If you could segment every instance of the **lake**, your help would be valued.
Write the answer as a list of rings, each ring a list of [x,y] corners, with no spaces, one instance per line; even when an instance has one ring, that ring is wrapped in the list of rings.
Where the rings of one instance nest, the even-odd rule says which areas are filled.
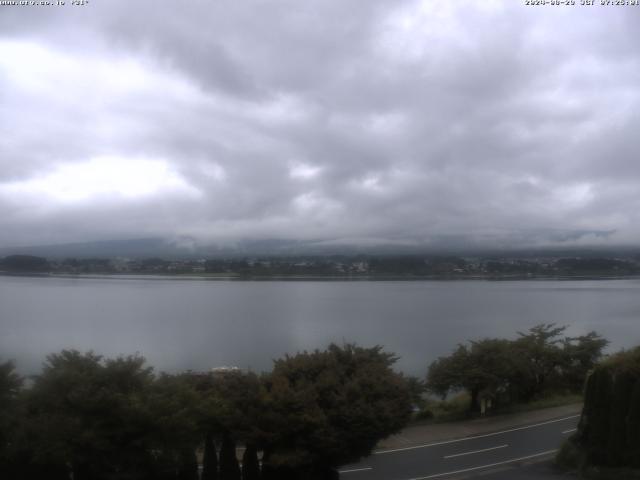
[[[451,351],[458,342],[486,337],[514,337],[516,333],[542,322],[553,322],[570,326],[567,334],[576,335],[595,330],[611,341],[610,351],[640,344],[640,280],[565,280],[488,281],[474,280],[448,281],[253,281],[189,280],[170,278],[65,278],[0,276],[0,359],[15,359],[22,374],[37,372],[46,354],[66,348],[90,350],[110,356],[140,352],[159,370],[175,371],[185,369],[204,370],[218,366],[230,365],[262,371],[270,368],[272,359],[304,349],[324,348],[329,342],[355,342],[363,346],[381,345],[401,357],[395,366],[408,374],[424,375],[430,361]]]

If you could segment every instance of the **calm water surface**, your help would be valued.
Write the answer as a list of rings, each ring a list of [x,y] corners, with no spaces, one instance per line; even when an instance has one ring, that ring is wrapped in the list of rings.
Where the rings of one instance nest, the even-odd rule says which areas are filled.
[[[269,369],[272,360],[287,352],[324,347],[331,341],[352,341],[364,346],[379,344],[401,356],[396,366],[407,373],[423,375],[430,360],[451,351],[458,342],[489,336],[513,337],[516,333],[543,321],[570,325],[569,334],[576,335],[595,330],[610,340],[614,349],[640,344],[640,280],[544,281],[263,281],[207,281],[203,280],[99,278],[95,279],[0,277],[0,359],[14,358],[24,373],[37,371],[46,354],[65,348],[90,349],[106,355],[141,353],[159,370],[202,369],[224,365],[234,365],[260,371]]]

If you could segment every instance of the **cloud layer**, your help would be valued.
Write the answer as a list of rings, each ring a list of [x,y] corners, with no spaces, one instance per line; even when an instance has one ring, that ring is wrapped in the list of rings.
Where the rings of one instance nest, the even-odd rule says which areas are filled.
[[[0,6],[0,216],[1,246],[148,236],[190,236],[203,243],[243,239],[286,238],[332,243],[369,243],[431,244],[453,237],[490,245],[627,244],[640,240],[640,134],[640,53],[640,7],[528,7],[518,2],[350,1],[282,2],[189,0],[185,2],[94,0],[87,6]]]

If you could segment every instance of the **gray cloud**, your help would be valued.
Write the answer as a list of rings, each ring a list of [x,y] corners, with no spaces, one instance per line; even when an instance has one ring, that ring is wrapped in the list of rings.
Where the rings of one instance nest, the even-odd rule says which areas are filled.
[[[428,243],[463,237],[475,242],[533,245],[634,243],[638,241],[640,169],[638,136],[640,61],[637,49],[639,8],[533,8],[511,2],[277,2],[175,2],[95,0],[88,7],[0,7],[0,117],[4,132],[0,139],[0,225],[2,246],[144,236],[191,236],[202,242],[278,237],[325,242]]]

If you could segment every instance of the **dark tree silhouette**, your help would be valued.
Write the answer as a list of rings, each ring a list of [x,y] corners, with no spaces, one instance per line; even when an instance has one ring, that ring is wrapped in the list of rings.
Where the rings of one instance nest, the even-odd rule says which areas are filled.
[[[224,434],[220,454],[220,480],[241,480],[241,473],[236,454],[236,444],[230,434]]]
[[[243,455],[242,466],[242,480],[260,480],[260,467],[257,452],[256,446],[252,444],[248,444]]]
[[[180,453],[180,468],[178,474],[178,480],[199,480],[198,469],[198,465],[196,455],[194,451],[190,449],[186,449]]]
[[[263,459],[263,465],[277,470],[281,477],[293,474],[300,478],[326,478],[334,467],[360,459],[369,454],[380,439],[400,430],[408,421],[411,411],[410,392],[405,378],[390,369],[396,358],[391,354],[383,352],[381,347],[363,348],[350,344],[342,346],[331,344],[326,351],[306,352],[276,360],[272,374],[266,379],[267,395],[262,422],[263,430],[271,433],[264,439],[268,454]]]
[[[587,381],[584,406],[577,432],[562,449],[566,451],[572,448],[581,453],[579,456],[573,455],[582,464],[573,466],[584,467],[594,465],[601,467],[623,467],[640,468],[640,436],[638,427],[640,426],[640,346],[634,349],[614,355],[595,368]],[[615,478],[628,478],[623,474],[617,474]]]
[[[203,460],[203,467],[201,480],[218,480],[218,464],[217,455],[212,433],[208,432],[205,438]]]

